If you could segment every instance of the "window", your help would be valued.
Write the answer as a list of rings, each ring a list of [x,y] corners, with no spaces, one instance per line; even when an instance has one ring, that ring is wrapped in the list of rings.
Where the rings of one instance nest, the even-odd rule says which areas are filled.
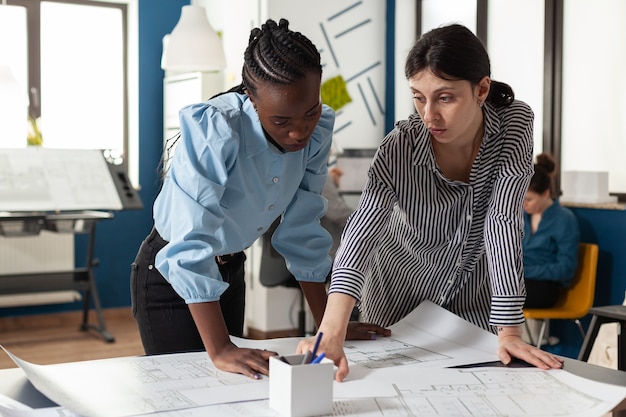
[[[39,119],[43,138],[43,146],[57,148],[82,148],[111,149],[123,155],[128,153],[127,57],[126,4],[81,0],[7,0],[8,5],[24,6],[27,10],[27,27],[28,39],[25,54],[17,50],[11,55],[15,57],[14,73],[17,68],[16,78],[25,84],[25,92],[29,98],[29,114]],[[20,70],[20,55],[27,55],[26,73]]]
[[[476,32],[476,18],[477,8],[476,1],[458,0],[422,0],[421,21],[421,32],[425,33],[435,28],[446,24],[455,23],[459,23],[468,27],[472,31]]]
[[[536,28],[544,28],[544,0],[489,0],[488,5],[488,13],[487,17],[488,29],[488,39],[487,46],[490,56],[493,79],[507,83],[513,88],[516,98],[526,102],[534,111],[534,154],[538,155],[543,151],[544,49],[544,31]]]
[[[626,193],[626,166],[623,161],[626,150],[626,101],[624,97],[626,86],[623,70],[626,63],[626,49],[624,45],[626,30],[622,20],[626,14],[626,3],[621,0],[569,0],[563,3],[563,65],[562,140],[561,166],[563,171],[609,171],[609,191],[623,198]]]

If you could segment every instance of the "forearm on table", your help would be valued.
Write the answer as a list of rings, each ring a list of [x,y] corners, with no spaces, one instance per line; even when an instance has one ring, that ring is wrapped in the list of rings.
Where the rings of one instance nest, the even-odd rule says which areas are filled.
[[[320,326],[320,331],[324,331],[326,334],[345,338],[348,323],[356,301],[352,296],[340,293],[333,293],[329,294],[326,308],[322,322]]]
[[[208,355],[213,358],[215,354],[231,343],[227,327],[218,301],[213,302],[195,303],[188,304],[189,309],[199,332]]]
[[[324,282],[317,282],[299,281],[300,286],[304,294],[312,314],[317,328],[320,326],[325,311],[327,300],[326,286]]]

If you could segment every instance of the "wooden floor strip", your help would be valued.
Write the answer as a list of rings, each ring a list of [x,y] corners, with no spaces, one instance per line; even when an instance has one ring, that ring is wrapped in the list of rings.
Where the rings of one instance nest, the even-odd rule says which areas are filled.
[[[80,330],[80,325],[82,321],[82,312],[77,312],[0,318],[0,344],[16,356],[29,362],[41,365],[128,356],[144,355],[144,353],[136,323],[131,314],[130,308],[118,308],[103,310],[106,329],[116,338],[113,343],[106,343],[99,333],[91,330],[85,331]],[[0,350],[0,369],[13,368],[17,366],[7,354]],[[90,322],[96,323],[95,317],[90,317]]]

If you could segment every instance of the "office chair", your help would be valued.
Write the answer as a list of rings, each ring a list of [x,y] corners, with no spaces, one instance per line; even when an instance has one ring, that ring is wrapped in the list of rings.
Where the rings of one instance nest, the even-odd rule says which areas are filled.
[[[523,313],[526,319],[534,319],[542,321],[536,345],[540,349],[542,342],[545,330],[550,319],[566,319],[573,320],[580,331],[584,340],[585,332],[579,319],[587,315],[593,304],[595,292],[596,276],[599,248],[597,244],[587,243],[580,243],[579,248],[577,269],[575,274],[573,283],[569,288],[565,289],[554,307],[543,309],[524,309]],[[531,334],[531,343],[535,343],[532,339]]]

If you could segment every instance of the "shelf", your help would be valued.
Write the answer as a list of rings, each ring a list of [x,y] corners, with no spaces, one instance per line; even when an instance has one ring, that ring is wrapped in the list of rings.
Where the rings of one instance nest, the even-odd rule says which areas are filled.
[[[590,203],[574,202],[570,202],[560,201],[561,205],[566,207],[583,208],[599,209],[610,210],[626,210],[626,204],[622,203]]]
[[[83,300],[83,320],[81,324],[81,330],[91,329],[100,333],[106,342],[114,342],[114,338],[106,329],[93,272],[93,268],[96,262],[93,258],[93,253],[96,223],[101,220],[114,218],[112,213],[103,211],[79,211],[75,212],[51,213],[23,213],[0,212],[0,234],[10,237],[17,236],[38,235],[43,229],[58,233],[89,234],[86,263],[84,267],[58,272],[14,273],[0,274],[0,307],[11,307],[29,305],[36,305],[38,300],[43,304],[69,303]],[[88,319],[91,301],[93,304],[99,325],[90,324]]]

